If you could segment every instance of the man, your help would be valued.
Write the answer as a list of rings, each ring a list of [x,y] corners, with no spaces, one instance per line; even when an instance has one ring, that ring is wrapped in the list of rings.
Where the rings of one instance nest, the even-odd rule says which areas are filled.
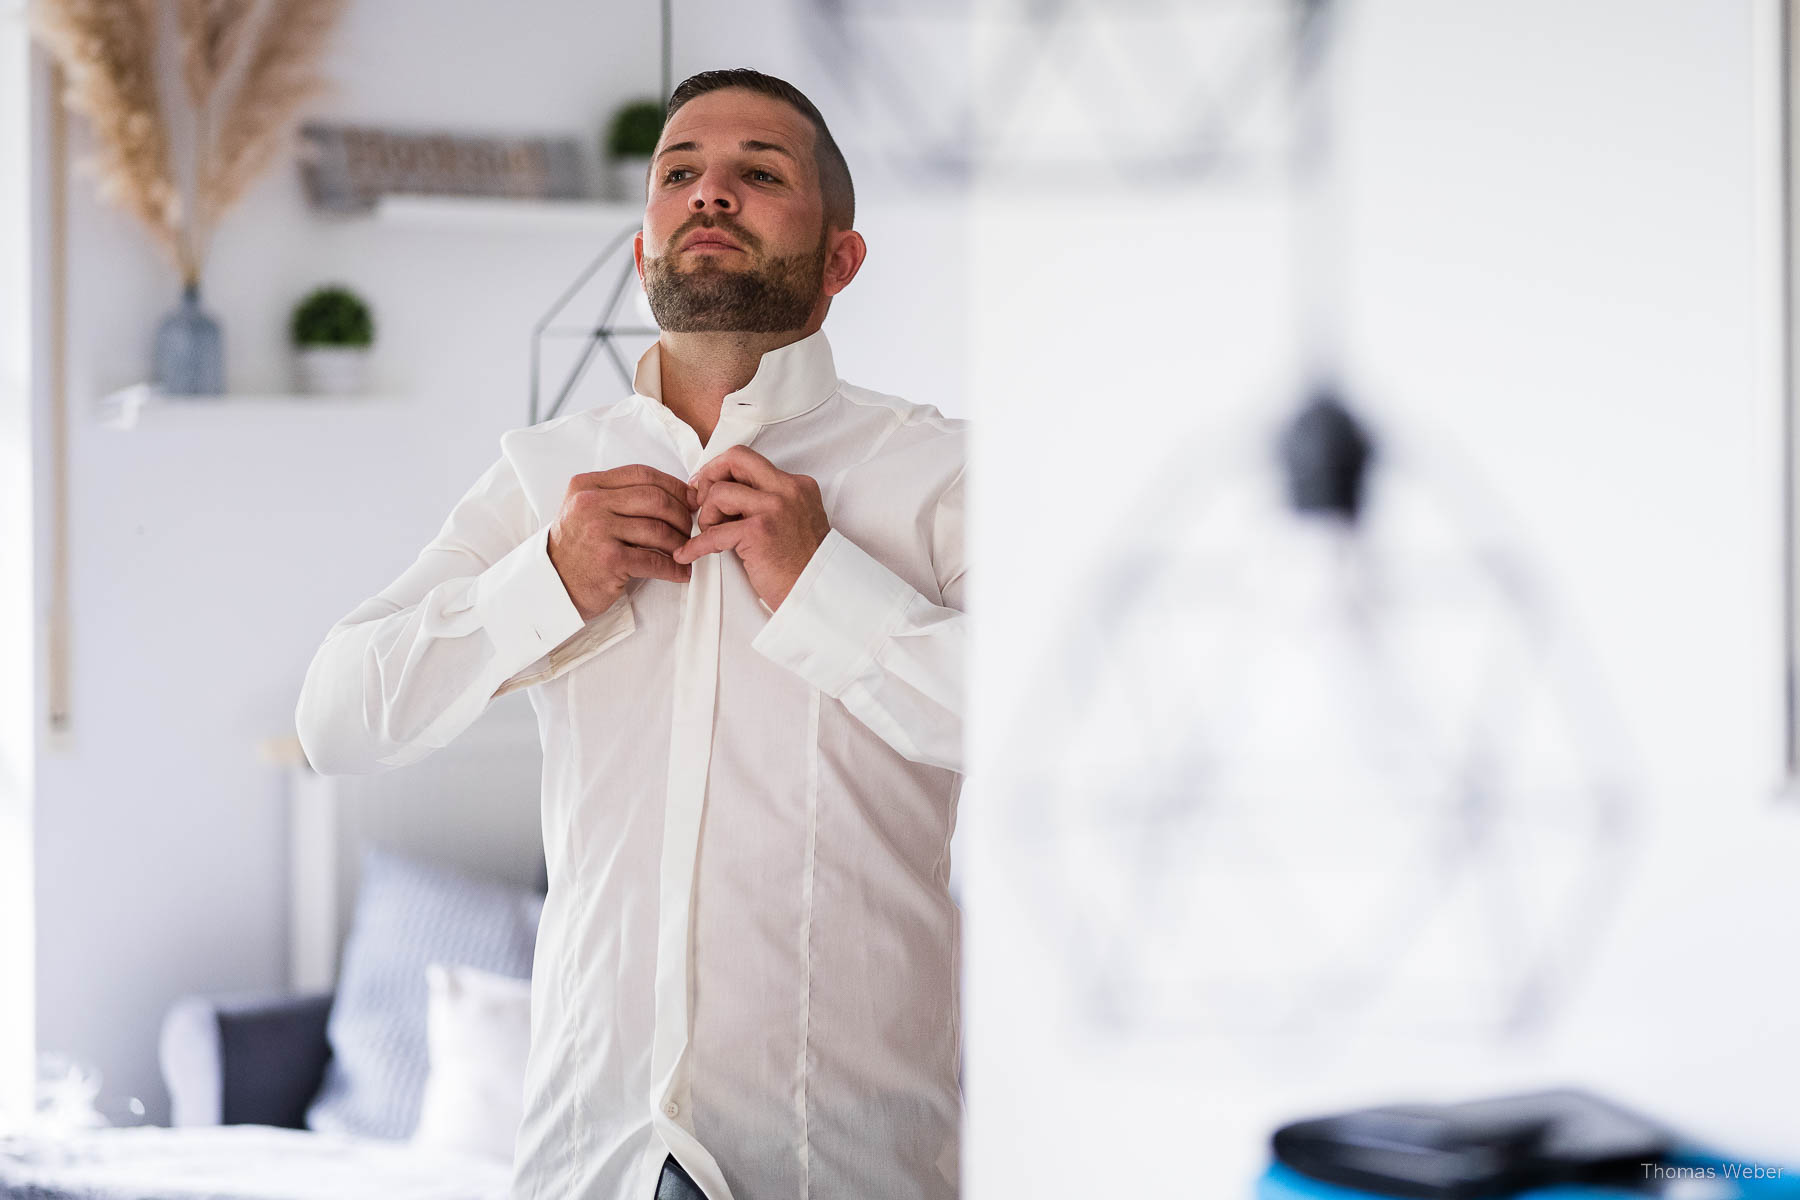
[[[958,1191],[959,915],[948,893],[949,845],[962,781],[964,421],[839,380],[821,322],[864,261],[849,172],[817,109],[791,85],[750,70],[696,74],[670,96],[634,257],[662,335],[639,361],[630,398],[503,435],[500,453],[409,570],[331,629],[309,668],[296,713],[301,741],[319,771],[373,771],[414,761],[449,742],[501,694],[525,686],[538,716],[545,756],[542,815],[549,883],[534,963],[531,1053],[512,1181],[514,1200],[947,1198]]]

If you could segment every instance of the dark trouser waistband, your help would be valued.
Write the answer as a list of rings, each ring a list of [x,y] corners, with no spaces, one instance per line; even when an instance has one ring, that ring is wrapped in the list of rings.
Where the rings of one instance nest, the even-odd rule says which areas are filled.
[[[671,1154],[665,1160],[655,1195],[655,1200],[707,1200],[705,1194]]]

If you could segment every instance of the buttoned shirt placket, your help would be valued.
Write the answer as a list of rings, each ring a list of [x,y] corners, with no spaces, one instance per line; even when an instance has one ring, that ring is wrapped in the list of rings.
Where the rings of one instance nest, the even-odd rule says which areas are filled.
[[[657,1135],[642,1166],[641,1196],[653,1197],[665,1155],[671,1150],[708,1195],[723,1200],[731,1195],[715,1161],[694,1134],[690,1109],[693,972],[693,903],[699,842],[710,763],[717,694],[723,596],[722,552],[701,556],[692,563],[676,637],[674,692],[660,876],[660,898],[655,992],[656,1020],[652,1052],[652,1122]],[[761,427],[746,404],[734,404],[728,396],[708,443],[703,448],[694,429],[659,403],[654,409],[664,423],[690,476],[730,446],[750,444]],[[699,533],[697,518],[691,532]]]

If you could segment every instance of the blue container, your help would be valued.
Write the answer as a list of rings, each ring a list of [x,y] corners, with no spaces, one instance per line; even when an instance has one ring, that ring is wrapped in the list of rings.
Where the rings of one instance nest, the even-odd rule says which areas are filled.
[[[1573,1184],[1563,1184],[1506,1193],[1492,1200],[1635,1200],[1669,1194],[1716,1200],[1800,1200],[1800,1167],[1760,1164],[1728,1158],[1692,1148],[1669,1158],[1664,1165],[1683,1177],[1686,1183],[1669,1185],[1667,1193],[1648,1183],[1642,1188]],[[1254,1200],[1396,1200],[1396,1193],[1349,1188],[1313,1179],[1281,1163],[1272,1162],[1257,1183]]]
[[[224,392],[222,334],[218,322],[200,306],[198,283],[189,283],[184,286],[181,304],[161,321],[156,332],[153,351],[153,384],[165,395],[218,395]]]

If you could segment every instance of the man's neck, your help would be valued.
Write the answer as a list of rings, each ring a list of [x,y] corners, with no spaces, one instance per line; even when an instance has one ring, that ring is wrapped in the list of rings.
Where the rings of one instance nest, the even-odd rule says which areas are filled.
[[[770,350],[796,342],[816,331],[815,327],[769,333],[722,332],[692,333],[664,332],[659,336],[662,404],[696,431],[702,446],[708,442],[720,416],[724,396],[745,387],[755,375],[763,355]]]

